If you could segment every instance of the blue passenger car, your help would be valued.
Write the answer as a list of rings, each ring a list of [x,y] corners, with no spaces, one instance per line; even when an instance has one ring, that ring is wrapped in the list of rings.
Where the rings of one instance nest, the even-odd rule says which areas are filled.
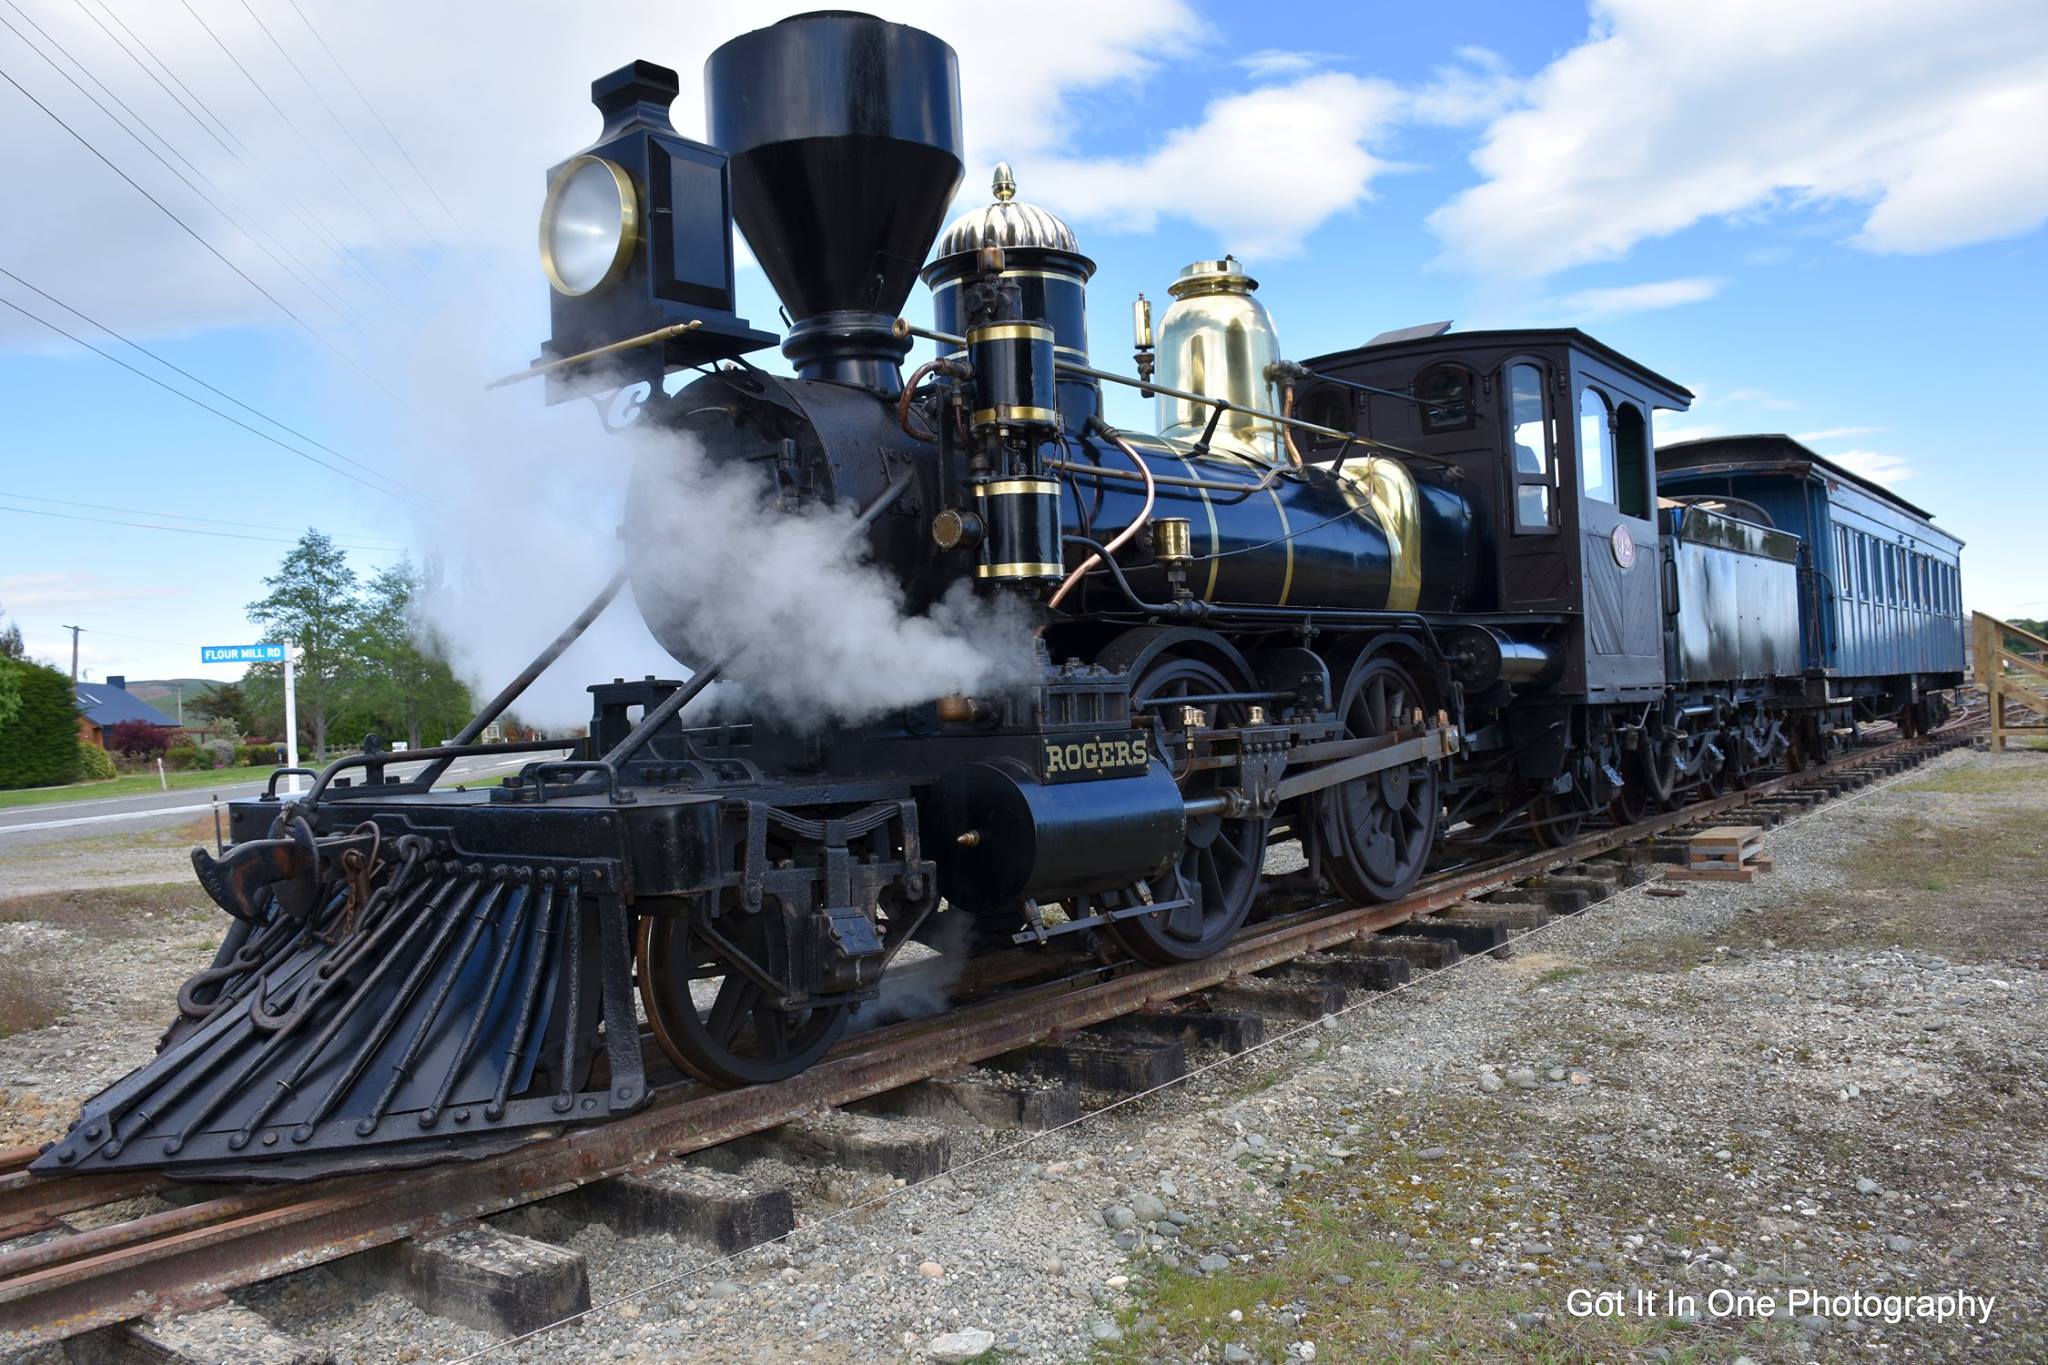
[[[1770,525],[1800,537],[1801,666],[1816,700],[1854,699],[1865,718],[1899,715],[1910,727],[1923,720],[1926,695],[1963,682],[1965,629],[1960,594],[1959,539],[1932,524],[1930,513],[1824,458],[1785,435],[1745,435],[1680,442],[1657,449],[1658,481],[1662,496],[1688,501],[1723,501],[1740,515],[1767,518]]]

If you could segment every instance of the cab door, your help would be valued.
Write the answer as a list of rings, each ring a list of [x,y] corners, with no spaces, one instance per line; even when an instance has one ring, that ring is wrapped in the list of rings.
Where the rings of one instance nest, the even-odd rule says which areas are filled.
[[[1583,580],[1586,692],[1594,700],[1632,700],[1661,687],[1665,678],[1661,624],[1661,553],[1654,522],[1655,492],[1646,406],[1629,392],[1594,375],[1575,375],[1574,482]]]

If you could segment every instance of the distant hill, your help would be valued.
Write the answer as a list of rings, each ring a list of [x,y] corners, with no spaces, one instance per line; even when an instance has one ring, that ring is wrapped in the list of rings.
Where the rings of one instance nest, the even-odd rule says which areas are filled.
[[[196,678],[150,680],[130,679],[125,686],[131,695],[173,718],[177,718],[179,687],[182,683],[184,701],[188,706],[197,699],[210,693],[219,683],[215,680]]]

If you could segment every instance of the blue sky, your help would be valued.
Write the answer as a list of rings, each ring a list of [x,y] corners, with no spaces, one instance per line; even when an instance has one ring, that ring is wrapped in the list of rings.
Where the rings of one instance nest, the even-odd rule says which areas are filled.
[[[902,3],[881,11],[934,29],[961,50],[971,161],[961,207],[982,201],[992,161],[1012,160],[1024,195],[1066,215],[1100,268],[1091,293],[1097,363],[1128,368],[1127,302],[1141,288],[1156,299],[1183,262],[1234,250],[1257,277],[1290,355],[1342,349],[1390,327],[1452,317],[1463,327],[1574,323],[1700,393],[1692,414],[1661,414],[1660,434],[1783,430],[1886,480],[1964,537],[1968,604],[2005,615],[2048,612],[2032,494],[2044,452],[2036,406],[2048,175],[2048,10],[2034,4],[1691,4],[1229,5],[1133,0],[1115,7],[1049,3],[1019,32],[1014,9]],[[197,665],[197,645],[254,638],[242,611],[299,527],[327,529],[366,573],[400,553],[473,564],[489,625],[469,657],[485,673],[538,644],[599,567],[621,480],[586,408],[543,414],[530,387],[481,404],[477,381],[524,365],[543,335],[546,292],[530,247],[544,169],[594,136],[587,81],[634,55],[680,68],[679,126],[701,135],[700,62],[720,39],[776,15],[765,6],[589,5],[571,34],[553,4],[257,3],[268,33],[231,0],[196,0],[210,34],[176,6],[25,0],[0,35],[0,67],[270,292],[268,301],[9,84],[0,82],[7,181],[34,210],[0,223],[0,264],[253,408],[416,490],[409,504],[289,454],[1,308],[0,603],[41,657],[68,662],[70,623],[86,627],[80,658],[92,675],[233,674]],[[0,295],[325,462],[336,462],[0,276]],[[743,311],[771,326],[776,305],[758,269],[742,270]],[[78,521],[47,513],[232,533],[247,540]],[[598,648],[580,665],[593,675],[627,667]],[[558,564],[546,543],[566,538],[580,553]],[[179,167],[212,205],[143,149]]]

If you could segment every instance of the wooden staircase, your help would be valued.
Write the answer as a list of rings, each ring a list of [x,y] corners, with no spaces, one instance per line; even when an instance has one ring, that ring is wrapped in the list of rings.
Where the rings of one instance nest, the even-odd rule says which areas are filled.
[[[1982,613],[1973,613],[1973,654],[1975,679],[1986,689],[1991,719],[1990,751],[2003,753],[2007,735],[2036,733],[2048,736],[2048,639]],[[2008,716],[2008,705],[2020,712],[2017,723]]]

